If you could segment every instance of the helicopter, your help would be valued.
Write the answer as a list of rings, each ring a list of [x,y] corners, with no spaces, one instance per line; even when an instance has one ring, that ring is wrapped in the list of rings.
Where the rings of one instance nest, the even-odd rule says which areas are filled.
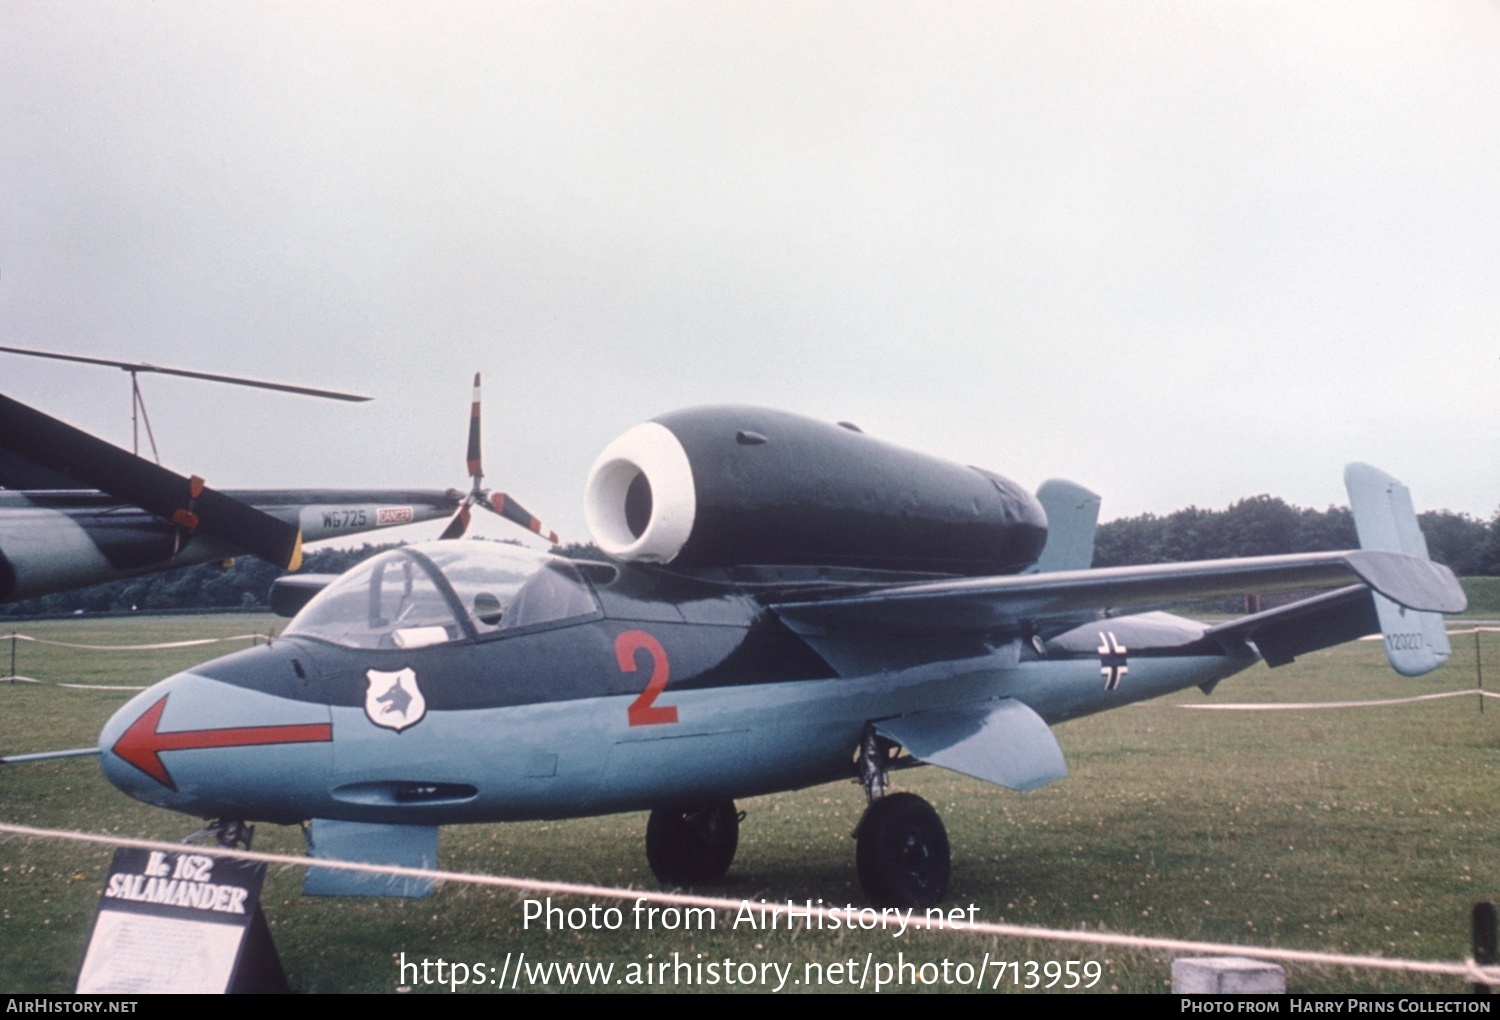
[[[473,504],[459,490],[292,488],[220,491],[208,487],[202,477],[180,475],[139,454],[139,437],[142,423],[154,454],[157,449],[137,377],[142,373],[164,374],[349,402],[366,402],[370,397],[337,391],[125,361],[1,346],[0,352],[119,368],[131,375],[134,450],[127,451],[9,397],[0,394],[0,604],[144,574],[212,562],[228,564],[248,553],[290,572],[301,568],[303,544],[449,517]],[[470,494],[487,500],[515,522],[541,533],[540,523],[504,495]],[[480,382],[475,376],[476,408]]]
[[[1462,611],[1467,601],[1451,570],[1430,560],[1405,486],[1379,469],[1355,463],[1345,473],[1361,548],[1344,551],[1092,569],[1099,496],[1072,482],[1048,480],[1034,494],[1004,477],[883,442],[852,425],[741,405],[674,411],[625,431],[598,456],[585,485],[585,517],[604,560],[576,560],[506,544],[458,539],[463,509],[441,540],[387,551],[338,576],[286,577],[273,588],[272,606],[292,620],[275,641],[194,667],[141,692],[106,723],[97,746],[109,781],[139,800],[210,820],[222,843],[247,842],[250,823],[305,824],[313,857],[433,868],[440,825],[649,812],[644,843],[652,873],[668,886],[714,883],[733,865],[741,820],[737,799],[843,780],[859,781],[869,801],[856,829],[855,866],[864,895],[877,906],[932,907],[947,894],[952,859],[945,827],[935,808],[913,793],[892,791],[893,775],[911,765],[932,764],[1018,791],[1034,789],[1067,775],[1053,725],[1196,686],[1210,694],[1220,681],[1261,661],[1272,667],[1365,634],[1382,634],[1391,666],[1412,677],[1440,667],[1450,653],[1440,614]],[[1186,599],[1295,591],[1296,600],[1222,622],[1200,623],[1163,610]],[[428,881],[311,869],[305,889],[311,894],[424,895]]]

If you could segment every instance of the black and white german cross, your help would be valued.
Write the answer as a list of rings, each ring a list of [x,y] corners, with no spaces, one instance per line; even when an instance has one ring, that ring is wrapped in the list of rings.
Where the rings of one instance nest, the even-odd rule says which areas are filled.
[[[1105,690],[1117,690],[1124,675],[1128,673],[1127,656],[1127,648],[1119,644],[1113,632],[1100,632],[1101,645],[1097,650],[1101,660],[1101,675],[1105,677]]]

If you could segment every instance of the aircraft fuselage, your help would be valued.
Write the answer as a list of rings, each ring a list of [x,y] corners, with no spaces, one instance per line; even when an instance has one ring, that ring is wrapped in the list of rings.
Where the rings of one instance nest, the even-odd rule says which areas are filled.
[[[1172,654],[1132,644],[1146,617],[1103,620],[1080,643],[1061,634],[1048,643],[1010,640],[980,654],[857,675],[841,675],[748,594],[646,601],[615,592],[600,599],[609,614],[505,637],[413,648],[349,648],[295,635],[206,664],[158,684],[121,709],[100,737],[105,769],[113,783],[142,800],[196,815],[289,823],[311,818],[421,825],[581,816],[768,793],[856,776],[855,753],[869,721],[952,706],[976,706],[1010,697],[1027,705],[1050,724],[1223,678],[1257,661],[1249,647],[1181,654],[1203,630],[1193,622],[1151,613],[1149,624],[1158,635],[1170,620]]]

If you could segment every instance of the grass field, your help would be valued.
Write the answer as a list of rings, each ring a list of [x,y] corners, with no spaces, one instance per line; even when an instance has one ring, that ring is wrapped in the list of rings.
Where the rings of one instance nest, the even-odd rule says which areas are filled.
[[[1469,602],[1468,608],[1463,616],[1470,617],[1500,618],[1500,577],[1474,577],[1461,579]]]
[[[1261,666],[1223,684],[1209,700],[1196,691],[1058,727],[1072,775],[1045,789],[1023,796],[931,768],[899,773],[895,786],[918,792],[939,807],[955,853],[949,906],[975,905],[980,920],[1449,961],[1468,955],[1468,909],[1500,888],[1494,780],[1500,761],[1500,702],[1481,713],[1477,696],[1381,708],[1286,712],[1205,712],[1177,707],[1199,703],[1376,699],[1474,687],[1475,639],[1465,636],[1446,669],[1416,682],[1391,673],[1376,642],[1355,642],[1272,672]],[[300,869],[271,870],[262,901],[291,983],[305,992],[390,992],[399,985],[398,958],[498,963],[506,952],[525,952],[532,961],[640,963],[672,956],[794,965],[858,958],[916,961],[1085,960],[1103,965],[1097,991],[1164,991],[1170,968],[1165,954],[914,932],[898,940],[881,933],[728,931],[678,932],[523,931],[519,895],[453,885],[418,901],[303,898]],[[69,991],[85,946],[110,853],[107,849],[7,838],[0,846],[0,992]],[[860,788],[850,783],[746,801],[739,856],[726,881],[698,891],[735,898],[859,903],[849,834],[864,804]],[[447,828],[442,836],[442,866],[449,869],[656,888],[642,854],[643,814],[573,821]],[[105,782],[92,758],[0,767],[0,821],[176,841],[197,822],[128,800]],[[0,683],[0,754],[89,745],[125,693]],[[50,681],[144,684],[241,644],[153,653],[84,651],[22,643],[17,672]],[[236,616],[21,623],[20,633],[86,643],[120,644],[266,631],[272,618]],[[1456,980],[1293,965],[1287,973],[1293,991],[1460,991]],[[301,852],[298,830],[262,826],[256,849]],[[1480,647],[1488,687],[1500,686],[1500,634],[1485,634]]]

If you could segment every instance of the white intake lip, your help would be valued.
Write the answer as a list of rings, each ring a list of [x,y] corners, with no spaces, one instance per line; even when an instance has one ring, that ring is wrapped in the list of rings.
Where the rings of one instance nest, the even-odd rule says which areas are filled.
[[[621,560],[667,563],[674,559],[690,537],[696,514],[696,494],[691,464],[684,448],[672,432],[658,423],[648,422],[636,426],[612,441],[599,456],[589,472],[584,498],[585,518],[594,541],[604,552]],[[643,478],[649,495],[649,518],[639,532],[632,528],[627,512],[627,500],[632,486]]]

